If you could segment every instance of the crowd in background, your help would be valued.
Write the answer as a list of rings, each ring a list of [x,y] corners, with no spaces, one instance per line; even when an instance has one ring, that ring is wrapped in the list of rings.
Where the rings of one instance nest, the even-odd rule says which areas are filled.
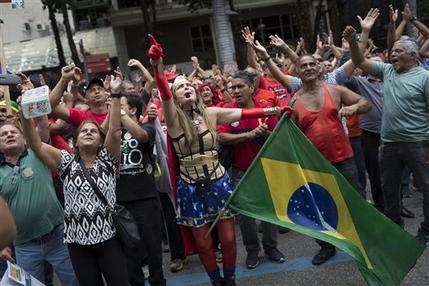
[[[408,195],[408,185],[423,193],[423,221],[416,236],[425,245],[429,240],[429,168],[429,28],[417,19],[406,4],[398,26],[399,13],[391,6],[386,47],[376,47],[368,36],[379,15],[378,8],[371,9],[356,29],[349,26],[343,31],[341,45],[336,46],[332,33],[318,35],[315,53],[308,51],[302,37],[294,49],[276,35],[270,35],[270,46],[262,46],[248,27],[243,28],[241,37],[247,48],[247,68],[240,70],[230,67],[222,70],[217,64],[206,70],[199,65],[198,58],[191,57],[194,70],[190,75],[183,74],[174,67],[165,70],[164,63],[170,64],[163,54],[163,47],[150,35],[151,46],[148,52],[152,68],[148,69],[136,59],[128,60],[129,71],[116,70],[103,79],[95,78],[85,83],[80,69],[72,64],[62,68],[60,80],[50,90],[51,114],[30,120],[23,117],[16,102],[12,103],[10,115],[5,101],[0,102],[0,233],[1,259],[15,261],[37,279],[51,285],[54,270],[63,285],[103,285],[103,279],[109,285],[158,285],[166,285],[162,263],[163,242],[168,243],[171,257],[170,270],[175,273],[185,267],[186,257],[197,253],[213,285],[235,285],[236,256],[235,221],[239,226],[247,254],[245,264],[250,270],[259,266],[261,249],[269,259],[278,263],[285,262],[285,256],[277,247],[277,235],[288,230],[242,215],[235,215],[223,206],[282,116],[292,119],[323,156],[337,168],[360,195],[394,222],[404,228],[404,217],[414,217],[401,200]],[[133,216],[138,226],[141,239],[131,250],[118,239],[111,211],[118,205],[124,206]],[[321,247],[312,260],[313,265],[321,265],[337,253],[334,245],[317,240]],[[18,89],[23,92],[45,84],[42,74],[37,84],[22,74]],[[12,245],[6,246],[15,234],[13,224],[3,225],[3,217],[8,218],[7,205],[16,224],[16,236]],[[403,34],[408,23],[418,30],[418,39]],[[211,235],[206,236],[211,225],[220,216]],[[149,276],[145,277],[141,268],[148,264]],[[222,274],[218,266],[221,261],[223,265]]]

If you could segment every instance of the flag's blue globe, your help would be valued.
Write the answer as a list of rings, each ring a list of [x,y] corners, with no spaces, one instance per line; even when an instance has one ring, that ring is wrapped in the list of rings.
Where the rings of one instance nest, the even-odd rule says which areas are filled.
[[[318,184],[310,183],[307,185],[302,186],[295,191],[290,198],[287,209],[287,215],[292,222],[312,229],[322,231],[326,230],[335,231],[338,224],[338,211],[334,200],[328,191]]]

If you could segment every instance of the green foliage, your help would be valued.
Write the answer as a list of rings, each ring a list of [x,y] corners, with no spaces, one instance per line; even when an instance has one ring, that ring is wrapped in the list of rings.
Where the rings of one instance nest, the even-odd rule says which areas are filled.
[[[211,8],[212,1],[210,0],[179,0],[179,3],[183,5],[186,5],[191,12],[195,12],[199,10],[200,9],[207,8]]]

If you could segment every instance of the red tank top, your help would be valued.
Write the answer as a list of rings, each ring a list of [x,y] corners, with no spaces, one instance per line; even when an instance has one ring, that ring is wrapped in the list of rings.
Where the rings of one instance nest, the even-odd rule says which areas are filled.
[[[316,112],[310,111],[304,107],[297,96],[296,107],[299,113],[298,125],[302,131],[313,144],[324,156],[328,160],[332,163],[338,163],[347,159],[353,157],[353,152],[347,135],[346,134],[338,117],[338,111],[336,107],[331,94],[327,85],[323,84],[324,96],[324,101],[323,106],[320,111]]]

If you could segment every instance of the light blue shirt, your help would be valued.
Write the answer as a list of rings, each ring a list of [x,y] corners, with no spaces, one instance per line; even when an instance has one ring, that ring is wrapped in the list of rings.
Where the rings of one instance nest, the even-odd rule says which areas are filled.
[[[406,72],[402,73],[396,72],[392,65],[379,62],[372,62],[372,69],[375,76],[383,80],[383,107],[381,131],[381,138],[383,142],[415,142],[429,140],[429,72],[420,67],[415,67]]]

